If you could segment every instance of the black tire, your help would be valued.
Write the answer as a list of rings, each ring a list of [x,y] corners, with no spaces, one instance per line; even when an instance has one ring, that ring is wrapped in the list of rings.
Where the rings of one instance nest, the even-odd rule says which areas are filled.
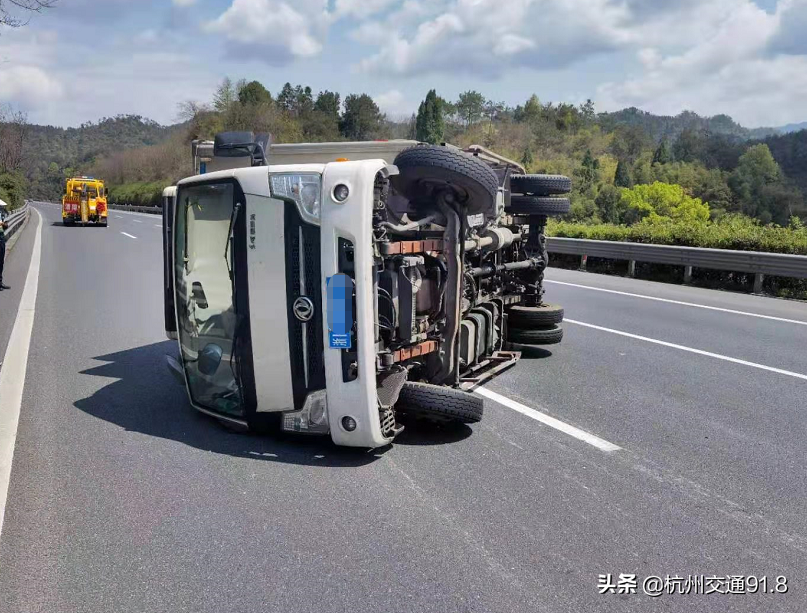
[[[508,325],[520,329],[529,329],[537,327],[544,327],[559,324],[563,321],[564,311],[563,307],[557,305],[547,304],[533,307],[521,305],[512,306],[508,311]]]
[[[424,383],[412,382],[405,382],[394,410],[409,415],[439,421],[448,421],[464,423],[477,423],[483,418],[484,400],[480,397],[468,392],[452,388]]]
[[[431,199],[435,191],[448,187],[454,191],[458,202],[465,207],[468,214],[476,214],[490,209],[494,206],[499,186],[499,180],[491,168],[480,159],[463,152],[436,145],[417,145],[399,153],[394,162],[400,173],[391,177],[392,184],[398,192],[414,203]]]
[[[567,198],[560,198],[529,196],[511,196],[511,201],[510,206],[506,208],[507,213],[515,215],[542,215],[547,216],[567,214],[570,209],[570,200]]]
[[[572,188],[571,179],[565,176],[559,175],[533,174],[529,175],[511,175],[511,192],[515,194],[529,194],[537,196],[547,196],[565,194],[570,193]]]
[[[548,345],[560,343],[563,337],[563,330],[559,325],[554,325],[550,327],[530,329],[523,329],[510,327],[508,333],[508,340],[513,343],[528,345]]]

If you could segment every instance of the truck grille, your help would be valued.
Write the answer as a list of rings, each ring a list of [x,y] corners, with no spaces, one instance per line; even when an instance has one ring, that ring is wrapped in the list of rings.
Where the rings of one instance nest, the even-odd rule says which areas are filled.
[[[325,389],[325,373],[323,355],[323,334],[320,257],[320,227],[303,222],[294,204],[285,203],[285,255],[288,331],[293,393],[296,411],[301,409],[309,392]],[[309,320],[304,321],[307,306],[314,306]]]

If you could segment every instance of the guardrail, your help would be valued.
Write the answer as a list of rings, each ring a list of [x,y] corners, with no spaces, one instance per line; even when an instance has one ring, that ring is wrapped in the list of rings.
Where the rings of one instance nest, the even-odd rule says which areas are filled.
[[[153,214],[160,215],[162,214],[162,207],[144,207],[128,205],[118,204],[113,203],[108,205],[110,209],[115,210]]]
[[[550,253],[573,255],[581,255],[581,269],[585,269],[588,256],[610,259],[628,261],[628,275],[633,277],[636,262],[643,262],[684,266],[684,283],[691,282],[693,268],[698,268],[751,273],[755,275],[753,293],[762,293],[762,285],[765,275],[798,278],[807,278],[807,256],[775,253],[731,250],[609,241],[552,237],[547,237],[547,246]]]
[[[4,221],[8,224],[8,228],[5,231],[5,237],[7,241],[22,228],[29,215],[29,207],[27,201],[25,204],[6,217]]]

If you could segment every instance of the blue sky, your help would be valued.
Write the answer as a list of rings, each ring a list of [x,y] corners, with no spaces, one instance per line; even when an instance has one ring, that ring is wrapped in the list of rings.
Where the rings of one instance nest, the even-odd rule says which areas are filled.
[[[807,120],[807,0],[141,0],[59,0],[57,7],[34,17],[26,28],[0,30],[0,101],[27,111],[32,122],[71,126],[122,113],[140,114],[162,123],[173,123],[182,100],[208,101],[222,77],[258,79],[274,94],[287,82],[347,93],[370,93],[390,116],[410,114],[429,89],[436,88],[443,97],[453,99],[462,91],[475,88],[487,97],[518,105],[535,92],[542,101],[581,103],[591,97],[600,111],[635,106],[657,113],[676,114],[685,108],[703,114],[728,113],[747,126],[776,125]]]

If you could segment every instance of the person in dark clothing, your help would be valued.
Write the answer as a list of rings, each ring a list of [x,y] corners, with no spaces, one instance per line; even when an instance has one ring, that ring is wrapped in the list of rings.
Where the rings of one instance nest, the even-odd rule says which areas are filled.
[[[4,263],[6,247],[6,240],[5,231],[8,227],[8,224],[5,220],[6,214],[4,209],[0,214],[2,220],[0,222],[0,291],[11,288],[4,284],[2,279],[3,275]]]

